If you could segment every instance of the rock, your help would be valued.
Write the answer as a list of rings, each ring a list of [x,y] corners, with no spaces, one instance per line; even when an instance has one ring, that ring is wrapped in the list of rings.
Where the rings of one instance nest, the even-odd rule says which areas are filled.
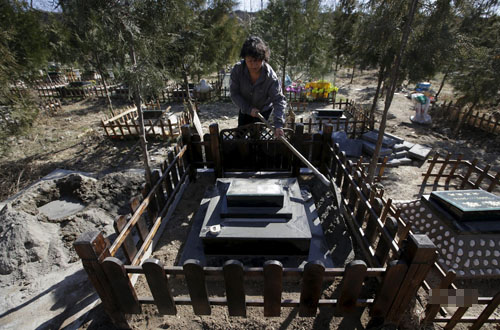
[[[406,157],[404,158],[399,159],[400,166],[401,165],[410,165],[412,164],[412,160]]]

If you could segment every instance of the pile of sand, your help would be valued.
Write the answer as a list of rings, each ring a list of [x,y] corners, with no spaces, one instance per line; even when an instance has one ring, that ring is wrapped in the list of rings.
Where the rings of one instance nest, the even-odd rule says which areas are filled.
[[[80,173],[61,173],[44,178],[21,193],[0,205],[0,295],[6,298],[0,302],[0,328],[18,328],[31,325],[38,326],[59,318],[60,313],[83,298],[75,292],[79,290],[86,294],[92,294],[87,283],[87,277],[72,246],[73,242],[84,232],[98,230],[110,238],[114,235],[113,222],[119,215],[129,213],[129,201],[131,196],[139,195],[144,179],[141,171],[115,172],[98,178]],[[21,311],[26,315],[26,308],[31,308],[37,316],[32,319],[16,316]],[[50,312],[37,310],[42,301],[46,303],[49,299]]]

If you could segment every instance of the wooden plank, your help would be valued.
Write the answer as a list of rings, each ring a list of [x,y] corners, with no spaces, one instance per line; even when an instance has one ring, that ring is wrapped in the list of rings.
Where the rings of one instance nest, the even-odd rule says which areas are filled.
[[[125,270],[123,262],[117,258],[113,257],[107,257],[102,264],[105,274],[110,279],[110,284],[118,306],[119,306],[121,311],[128,314],[138,314],[142,312],[142,310],[137,298],[136,293]]]
[[[131,235],[128,235],[124,240],[122,247],[122,250],[127,260],[127,263],[130,264],[137,252],[137,248]],[[115,231],[118,235],[121,232],[126,225],[127,221],[127,219],[126,215],[121,215],[115,220],[113,225],[114,225]]]
[[[108,248],[108,244],[101,232],[94,232],[87,232],[79,236],[73,245],[79,257],[81,258],[83,266],[94,288],[97,292],[102,302],[105,311],[111,319],[116,327],[123,329],[131,329],[123,312],[119,308],[112,292],[110,284],[102,266],[101,261],[110,256],[110,252]]]
[[[188,288],[189,294],[191,299],[193,310],[196,315],[211,315],[211,308],[209,302],[204,271],[199,261],[200,260],[189,259],[184,262],[183,266],[183,270]]]
[[[425,316],[423,320],[421,321],[425,324],[429,324],[433,322],[433,321],[440,309],[440,304],[432,304],[429,302],[426,307]],[[446,275],[441,281],[437,289],[448,289],[455,279],[456,278],[456,274],[454,270],[449,270]]]
[[[264,277],[264,316],[269,317],[280,316],[281,308],[281,300],[283,288],[282,280],[283,274],[283,268],[282,264],[278,261],[270,260],[265,262],[263,267]]]
[[[386,242],[386,240],[380,237],[375,251],[375,255],[379,261],[382,266],[387,262],[391,248],[391,245]],[[389,216],[384,224],[384,228],[388,231],[391,236],[395,238],[398,230],[398,224],[396,218]]]
[[[437,152],[433,157],[428,168],[427,172],[424,177],[422,185],[423,183],[424,185],[427,181],[439,157],[439,155]]]
[[[475,188],[478,189],[480,188],[480,185],[483,180],[487,174],[491,167],[488,163],[482,171],[477,180],[474,184]]]
[[[166,273],[165,273],[163,264],[157,259],[150,258],[144,261],[142,265],[150,290],[152,294],[159,313],[162,315],[175,315],[177,312],[173,297],[172,296]]]
[[[340,291],[340,295],[338,303],[336,310],[336,315],[340,316],[352,313],[356,310],[357,300],[360,294],[366,274],[367,266],[365,262],[360,260],[354,260],[347,265]]]
[[[214,170],[216,178],[221,178],[223,175],[223,167],[221,155],[220,145],[219,128],[217,123],[209,125],[210,137],[210,146],[214,163]]]
[[[170,172],[171,176],[173,185],[175,187],[178,185],[179,181],[179,176],[177,171],[177,167],[175,165],[173,166],[172,167]],[[167,153],[167,157],[169,164],[174,164],[174,154],[171,150]]]
[[[500,292],[498,292],[494,297],[493,299],[487,306],[472,325],[469,329],[472,330],[477,330],[481,328],[489,317],[496,309],[500,304]]]
[[[471,163],[467,171],[462,180],[462,182],[460,188],[460,189],[464,189],[466,184],[475,167],[478,162],[478,159],[474,159]]]
[[[490,184],[487,189],[488,192],[492,192],[497,184],[499,183],[500,179],[500,172],[497,172],[497,173],[494,178],[495,179],[492,179]]]
[[[456,325],[467,311],[469,307],[459,307],[455,312],[452,317],[450,321],[448,322],[444,328],[444,330],[449,330],[454,329]]]
[[[371,213],[368,218],[368,219],[364,232],[365,232],[365,236],[368,241],[370,245],[373,245],[377,236],[377,222],[382,212],[383,208],[383,201],[379,198],[375,198],[372,207],[375,214]]]
[[[302,317],[315,317],[317,312],[318,304],[321,294],[325,269],[324,265],[319,261],[313,261],[307,263],[304,268],[300,297],[299,316]]]
[[[246,317],[246,300],[244,287],[243,264],[236,260],[229,260],[224,263],[223,270],[226,293],[228,310],[230,316],[239,316]]]
[[[202,140],[200,136],[196,134],[195,134],[191,136],[191,141],[192,151],[193,159],[192,157],[193,162],[203,162],[202,146],[201,141]]]
[[[434,184],[438,183],[443,174],[445,169],[448,165],[451,155],[451,153],[448,153],[434,181]]]
[[[406,250],[404,252],[410,263],[407,273],[396,298],[395,298],[387,317],[388,322],[398,325],[412,298],[414,298],[417,291],[418,290],[436,259],[436,254],[437,248],[429,238],[425,235],[415,235],[411,234],[407,240]]]
[[[373,318],[379,318],[384,319],[390,310],[391,306],[399,291],[399,289],[406,275],[408,268],[407,263],[403,260],[394,260],[389,262],[380,287],[375,297],[374,303],[370,310],[370,316]]]
[[[445,182],[445,185],[448,185],[453,177],[456,170],[461,162],[463,155],[461,154],[460,153],[457,157],[456,162],[454,163],[452,168],[448,174],[448,176]]]

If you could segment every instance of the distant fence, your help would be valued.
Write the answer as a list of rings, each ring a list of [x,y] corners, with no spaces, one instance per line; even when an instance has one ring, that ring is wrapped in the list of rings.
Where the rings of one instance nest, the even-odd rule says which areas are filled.
[[[452,155],[449,153],[445,156],[436,153],[432,159],[428,160],[429,166],[427,171],[424,176],[421,188],[421,194],[427,187],[431,187],[433,191],[439,188],[440,189],[448,190],[452,188],[456,190],[471,189],[482,189],[491,192],[500,192],[500,172],[496,172],[491,171],[491,165],[486,165],[483,167],[478,167],[479,159],[474,159],[471,161],[467,160],[463,160],[463,155],[457,155],[456,159],[451,159]]]
[[[461,107],[454,105],[451,100],[447,105],[446,102],[439,105],[434,105],[432,109],[432,116],[436,119],[443,119],[450,122],[457,122],[465,116],[468,116],[464,120],[464,125],[466,125],[473,129],[476,129],[493,134],[498,135],[500,134],[500,118],[496,118],[492,114],[488,114],[485,112],[473,111],[469,116],[467,107]]]
[[[107,136],[111,138],[119,138],[136,137],[140,135],[140,125],[136,107],[132,106],[112,117],[101,120],[101,124]],[[182,125],[192,122],[186,112],[179,115],[173,115],[168,118],[163,118],[163,112],[158,110],[161,114],[160,118],[152,119],[144,119],[144,123],[145,133],[147,137],[160,138],[164,139],[178,137],[181,133],[181,129]],[[146,113],[147,109],[143,112]]]

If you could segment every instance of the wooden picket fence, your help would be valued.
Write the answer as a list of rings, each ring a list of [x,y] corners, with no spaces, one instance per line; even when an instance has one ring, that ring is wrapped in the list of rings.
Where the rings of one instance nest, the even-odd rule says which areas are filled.
[[[474,111],[464,120],[464,124],[471,128],[481,130],[496,135],[500,135],[500,120],[496,118],[492,115],[485,112]],[[445,120],[451,122],[458,122],[463,117],[467,115],[468,109],[465,107],[460,107],[453,104],[453,100],[447,103],[445,102],[439,105],[434,105],[432,109],[431,109],[433,117]]]
[[[132,106],[110,118],[106,118],[100,121],[107,137],[114,138],[121,138],[135,137],[139,136],[140,130],[140,126],[136,107]],[[170,138],[174,138],[180,135],[182,125],[192,122],[191,121],[188,114],[183,113],[179,116],[164,118],[160,117],[156,119],[144,119],[144,125],[147,137],[166,139]],[[156,109],[154,106],[152,109]]]
[[[474,158],[472,161],[462,159],[464,155],[458,154],[454,160],[450,152],[445,156],[436,153],[429,161],[429,166],[427,172],[423,175],[423,179],[421,187],[421,195],[425,192],[426,188],[430,187],[433,191],[439,189],[449,190],[450,188],[455,190],[472,189],[482,189],[491,192],[500,192],[500,172],[492,172],[490,163],[482,167],[478,166],[479,160]]]
[[[348,137],[353,139],[358,138],[373,127],[374,127],[375,123],[374,119],[370,119],[369,114],[356,105],[352,100],[347,99],[345,100],[340,100],[332,103],[332,109],[343,109],[347,120],[341,120],[339,116],[336,120],[331,118],[325,119],[314,120],[311,117],[307,120],[301,117],[297,123],[294,117],[293,120],[287,123],[287,128],[295,129],[295,125],[299,123],[304,125],[307,133],[323,131],[324,125],[329,124],[333,126],[335,131],[345,131]],[[299,105],[294,104],[294,107],[300,107],[304,108],[304,106],[299,104]]]
[[[217,124],[212,124],[203,139],[192,133],[187,125],[182,127],[182,139],[177,146],[177,155],[170,154],[169,159],[154,176],[153,187],[145,190],[144,199],[133,202],[135,213],[129,218],[125,217],[117,228],[119,235],[110,248],[100,233],[85,233],[75,243],[75,248],[109,316],[118,327],[129,328],[125,314],[141,313],[143,304],[155,304],[160,314],[176,315],[178,305],[191,305],[196,315],[211,315],[211,306],[226,305],[230,316],[246,316],[247,306],[263,307],[264,316],[280,316],[283,307],[298,307],[299,316],[315,317],[319,307],[332,308],[336,316],[345,316],[358,307],[369,308],[370,325],[398,324],[420,287],[430,290],[432,286],[425,281],[430,270],[436,268],[444,277],[436,287],[444,288],[453,287],[453,272],[444,273],[436,263],[437,249],[427,236],[413,234],[390,199],[384,200],[382,191],[363,182],[360,167],[346,158],[336,145],[330,144],[333,125],[325,124],[323,134],[304,133],[304,126],[299,124],[294,131],[285,129],[285,134],[311,163],[315,163],[330,180],[330,188],[335,197],[337,208],[342,211],[351,230],[366,255],[366,261],[355,260],[343,268],[326,268],[319,262],[309,262],[302,268],[285,268],[276,260],[268,261],[260,267],[246,267],[236,260],[230,260],[221,267],[205,267],[197,260],[188,260],[181,266],[164,265],[157,259],[143,260],[148,256],[144,252],[161,234],[161,225],[167,222],[166,205],[179,194],[181,182],[188,177],[195,178],[196,168],[213,168],[216,177],[228,176],[231,171],[241,171],[259,167],[289,175],[299,175],[301,161],[292,155],[283,155],[270,131],[261,125],[254,125],[241,129],[219,131]],[[456,323],[472,322],[475,330],[487,322],[500,322],[490,317],[500,302],[499,294],[494,297],[481,297],[478,302],[486,306],[480,317],[474,320],[463,316],[468,307],[460,307],[452,316],[446,316],[440,305],[428,304],[423,322],[446,322],[448,328]],[[207,278],[221,279],[226,293],[224,297],[208,295]],[[152,296],[138,297],[132,279],[137,276],[145,276]],[[293,298],[283,299],[283,282],[301,279],[299,293]],[[186,289],[175,292],[189,292],[189,296],[174,296],[170,288],[171,275],[185,280]],[[138,250],[131,237],[132,229],[145,215],[148,230],[138,228],[141,246]],[[246,280],[261,281],[262,293],[249,295],[244,285]],[[337,298],[325,294],[324,289],[337,277],[341,278]],[[262,152],[272,159],[269,163],[256,155],[256,151]],[[115,257],[120,248],[126,260]],[[245,163],[235,163],[233,158],[243,158]],[[377,278],[376,284],[369,278]]]

